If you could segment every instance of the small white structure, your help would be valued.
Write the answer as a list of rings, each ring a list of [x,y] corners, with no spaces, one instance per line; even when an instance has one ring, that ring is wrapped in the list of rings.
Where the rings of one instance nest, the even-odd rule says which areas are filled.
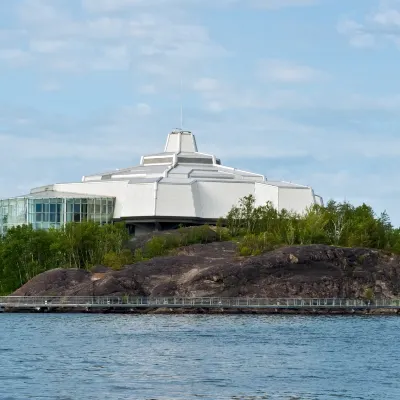
[[[9,210],[5,211],[5,205],[16,201],[15,206],[20,208],[19,225],[24,219],[38,228],[59,225],[69,221],[92,219],[102,222],[117,221],[125,221],[131,232],[138,234],[157,229],[166,229],[182,224],[192,224],[215,223],[218,218],[225,216],[232,207],[244,196],[253,194],[257,205],[265,204],[269,200],[278,209],[286,209],[300,213],[313,204],[322,204],[322,198],[316,195],[311,187],[285,182],[267,180],[263,175],[240,170],[222,165],[220,159],[213,155],[198,152],[195,136],[189,131],[175,130],[168,135],[164,152],[141,157],[140,165],[133,167],[84,176],[79,183],[54,184],[33,189],[29,195],[7,200],[0,201],[0,231],[3,217],[3,228],[15,224]]]

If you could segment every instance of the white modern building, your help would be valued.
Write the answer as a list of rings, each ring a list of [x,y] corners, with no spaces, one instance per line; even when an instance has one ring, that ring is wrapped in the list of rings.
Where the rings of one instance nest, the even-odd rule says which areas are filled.
[[[244,196],[253,194],[257,205],[265,204],[269,200],[278,209],[285,209],[300,213],[313,204],[322,204],[322,198],[314,193],[311,187],[285,182],[267,180],[265,176],[224,166],[216,156],[199,152],[194,135],[188,131],[175,130],[168,135],[164,152],[142,156],[139,165],[132,167],[84,176],[81,182],[54,184],[32,189],[29,195],[0,200],[0,233],[4,233],[12,226],[31,223],[35,229],[58,227],[70,221],[81,221],[89,219],[103,223],[114,221],[124,221],[132,233],[139,234],[156,229],[168,229],[183,224],[195,224],[214,223],[221,217],[226,216],[229,210]]]

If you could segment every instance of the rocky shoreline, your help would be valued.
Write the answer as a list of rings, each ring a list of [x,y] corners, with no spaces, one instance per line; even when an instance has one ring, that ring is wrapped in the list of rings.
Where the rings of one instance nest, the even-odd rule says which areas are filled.
[[[235,242],[215,242],[213,243],[192,245],[178,249],[173,255],[160,257],[126,266],[120,270],[116,271],[104,266],[97,266],[91,271],[80,269],[56,269],[45,272],[35,277],[15,292],[11,296],[113,296],[160,297],[237,297],[264,298],[310,298],[365,299],[366,289],[377,299],[394,299],[400,297],[400,256],[364,248],[344,248],[324,245],[290,246],[267,252],[258,256],[246,257],[238,257]],[[223,309],[182,308],[178,309],[158,308],[119,310],[80,309],[80,312],[90,312],[148,314],[294,314],[314,315],[397,314],[397,310],[387,309],[378,309],[373,307],[369,309],[301,309]],[[67,312],[64,310],[52,310],[46,312]],[[68,312],[78,312],[77,308]]]

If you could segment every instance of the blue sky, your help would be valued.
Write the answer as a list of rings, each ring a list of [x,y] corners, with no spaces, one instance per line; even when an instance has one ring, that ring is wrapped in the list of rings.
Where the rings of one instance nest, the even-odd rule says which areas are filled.
[[[400,225],[398,174],[400,167],[400,0],[46,0],[5,0],[0,3],[0,154],[1,158],[0,197],[25,194],[31,187],[54,182],[79,181],[82,175],[137,164],[142,153],[162,151],[168,131],[180,125],[180,81],[183,87],[184,127],[195,132],[200,150],[220,156],[224,164],[265,174],[270,179],[281,179],[310,185],[325,199],[347,200],[357,204],[364,201],[380,212],[386,209],[396,225]]]

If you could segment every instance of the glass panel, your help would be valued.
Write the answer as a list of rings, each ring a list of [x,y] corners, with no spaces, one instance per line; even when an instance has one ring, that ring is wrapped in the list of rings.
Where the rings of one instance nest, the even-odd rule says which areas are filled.
[[[14,226],[22,225],[27,224],[28,213],[27,202],[27,198],[16,198],[12,199],[8,199],[0,200],[0,234],[4,234],[8,229]]]
[[[51,227],[60,228],[64,223],[72,221],[78,222],[90,220],[103,224],[112,221],[115,200],[108,198],[92,198],[78,199],[48,198],[44,199],[43,198],[17,198],[0,200],[0,234],[3,234],[11,227],[24,224],[32,224],[34,229],[48,229]]]

